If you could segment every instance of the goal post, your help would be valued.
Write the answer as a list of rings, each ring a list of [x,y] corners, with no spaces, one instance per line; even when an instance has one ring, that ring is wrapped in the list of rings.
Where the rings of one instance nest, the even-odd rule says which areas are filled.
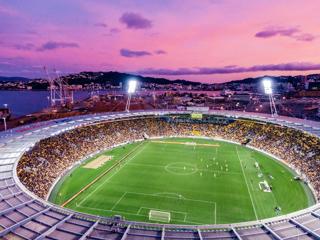
[[[169,223],[171,219],[171,215],[170,212],[159,211],[155,210],[150,210],[149,213],[149,220],[154,221],[160,222],[164,222]]]

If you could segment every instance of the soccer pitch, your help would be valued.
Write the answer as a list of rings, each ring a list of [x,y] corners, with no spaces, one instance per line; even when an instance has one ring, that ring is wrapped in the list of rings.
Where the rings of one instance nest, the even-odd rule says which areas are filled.
[[[245,147],[227,142],[196,138],[167,138],[133,143],[104,152],[88,160],[60,180],[52,192],[49,200],[55,203],[77,211],[104,216],[120,215],[129,220],[153,222],[149,218],[149,211],[170,213],[170,223],[181,224],[208,224],[241,222],[266,218],[288,213],[305,208],[315,203],[309,188],[299,181],[293,180],[294,174],[288,167],[266,155]],[[271,191],[264,191],[271,185]],[[95,161],[99,161],[95,169]],[[274,210],[280,206],[280,210]]]

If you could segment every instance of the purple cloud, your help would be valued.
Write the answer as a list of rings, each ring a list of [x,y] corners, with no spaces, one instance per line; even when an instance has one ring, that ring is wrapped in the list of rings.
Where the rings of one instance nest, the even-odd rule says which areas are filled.
[[[128,29],[147,29],[152,27],[152,21],[149,20],[136,13],[129,12],[125,12],[120,18],[119,21],[124,24],[125,24]]]
[[[13,47],[18,50],[24,50],[29,51],[34,49],[35,48],[34,44],[30,43],[25,43],[27,44],[15,44]]]
[[[38,35],[39,33],[36,31],[32,30],[28,30],[27,29],[26,34],[34,35]]]
[[[99,23],[95,23],[94,26],[99,27],[106,28],[109,26],[107,24],[100,22]]]
[[[260,38],[269,38],[277,36],[281,36],[288,37],[292,38],[298,41],[312,41],[316,38],[314,35],[307,33],[303,33],[299,28],[295,27],[290,28],[276,27],[270,27],[256,33],[255,36],[255,37]]]
[[[135,51],[127,49],[120,49],[120,55],[124,57],[130,58],[139,57],[148,56],[153,55],[149,52],[145,51]]]
[[[117,28],[111,28],[110,31],[111,34],[115,34],[120,32],[121,31]]]
[[[167,54],[167,52],[163,50],[156,50],[154,53],[158,55]]]
[[[6,15],[14,17],[15,16],[19,15],[18,11],[15,10],[15,9],[2,5],[0,5],[0,14],[2,15]]]
[[[316,70],[320,70],[320,64],[308,63],[304,62],[298,63],[300,62],[294,62],[292,63],[273,64],[261,65],[256,65],[249,67],[241,67],[233,65],[229,66],[222,67],[204,68],[190,68],[168,69],[156,69],[150,68],[141,70],[137,72],[138,74],[155,75],[202,75],[221,74],[242,73],[249,72],[272,71],[303,71]]]
[[[313,35],[308,33],[303,33],[305,34],[301,34],[297,36],[295,36],[295,39],[299,41],[307,41],[309,42],[314,40],[317,38]]]
[[[107,37],[113,36],[121,32],[122,31],[117,28],[110,28],[108,32],[103,34],[103,36],[109,36]]]
[[[36,50],[40,51],[53,50],[61,48],[79,48],[79,45],[77,43],[71,42],[60,42],[51,41],[44,43],[41,47]]]
[[[277,27],[275,28],[268,28],[255,34],[256,37],[261,38],[267,38],[277,36],[292,36],[294,34],[299,32],[300,30],[296,28],[281,28]]]

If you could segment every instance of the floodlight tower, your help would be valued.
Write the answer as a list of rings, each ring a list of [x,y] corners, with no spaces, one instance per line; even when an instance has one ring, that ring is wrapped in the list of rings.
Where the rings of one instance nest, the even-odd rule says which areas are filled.
[[[8,113],[4,113],[2,116],[2,117],[4,124],[4,131],[7,131],[7,126],[6,119],[7,121],[6,117],[7,118],[9,114],[9,111]],[[8,104],[4,104],[4,108],[7,109],[8,109]]]
[[[262,82],[263,84],[265,94],[269,96],[270,109],[272,117],[277,117],[278,115],[274,99],[273,94],[272,84],[272,80],[269,78],[264,78]]]
[[[134,94],[136,90],[137,86],[137,81],[134,79],[130,79],[128,82],[128,88],[127,93],[128,91],[128,97],[126,105],[126,107],[125,111],[128,112],[129,112],[130,107],[131,99],[132,94]]]

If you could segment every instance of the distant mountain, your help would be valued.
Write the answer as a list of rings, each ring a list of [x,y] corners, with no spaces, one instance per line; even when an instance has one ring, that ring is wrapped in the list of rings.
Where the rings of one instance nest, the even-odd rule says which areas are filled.
[[[22,81],[23,82],[27,82],[31,80],[31,79],[23,77],[8,77],[0,76],[0,81],[5,82],[18,82]]]
[[[87,72],[89,71],[66,75],[62,77],[68,84],[73,85],[80,85],[93,83],[97,83],[103,85],[109,84],[111,85],[118,86],[120,83],[125,84],[126,81],[131,78],[135,78],[139,81],[143,83],[148,83],[164,85],[173,83],[185,85],[191,85],[196,86],[201,84],[206,85],[212,85],[210,84],[190,81],[181,79],[171,80],[165,78],[153,77],[148,77],[137,75],[112,71],[108,72]],[[223,83],[215,84],[222,86],[235,86],[239,84],[258,84],[264,77],[268,77],[272,78],[274,82],[281,83],[291,83],[294,85],[302,81],[306,77],[301,75],[295,76],[264,76],[252,78],[247,78]],[[0,82],[24,82],[27,86],[31,86],[33,90],[34,89],[47,89],[49,83],[40,79],[31,79],[23,77],[6,77],[0,76]],[[306,76],[308,80],[313,80],[320,83],[320,74],[311,74]]]
[[[231,84],[258,84],[263,78],[268,77],[272,79],[273,79],[274,82],[281,83],[286,83],[288,82],[294,84],[302,80],[306,77],[307,79],[316,81],[320,81],[320,74],[309,74],[311,75],[301,76],[303,75],[291,76],[262,76],[254,78],[247,78],[239,80],[229,81],[231,82],[223,83],[228,85]]]
[[[131,78],[135,78],[141,82],[147,83],[162,84],[169,84],[176,83],[188,85],[198,85],[202,83],[178,79],[176,80],[169,80],[164,78],[146,77],[138,75],[124,73],[116,72],[110,71],[112,72],[82,72],[78,74],[73,74],[63,77],[69,82],[67,83],[72,84],[95,83],[99,83],[101,84],[108,83],[112,85],[117,85],[121,82],[124,84],[127,80]]]

